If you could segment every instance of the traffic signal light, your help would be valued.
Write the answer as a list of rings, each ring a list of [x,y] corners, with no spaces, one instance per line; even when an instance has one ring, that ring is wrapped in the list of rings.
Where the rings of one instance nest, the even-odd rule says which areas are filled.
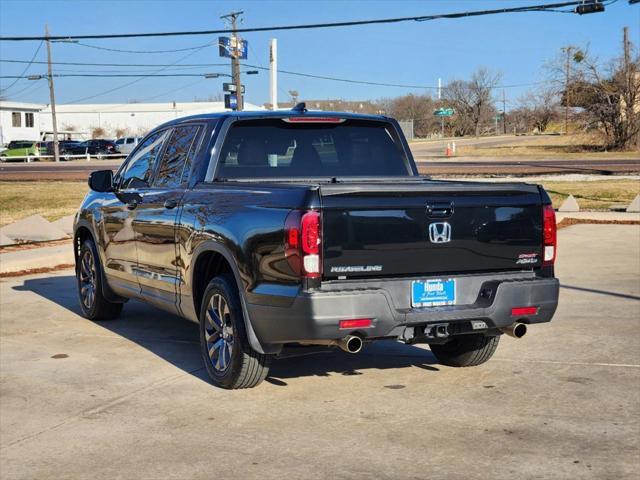
[[[598,0],[586,0],[580,5],[576,6],[574,12],[580,15],[593,13],[604,12],[605,8],[603,4]]]

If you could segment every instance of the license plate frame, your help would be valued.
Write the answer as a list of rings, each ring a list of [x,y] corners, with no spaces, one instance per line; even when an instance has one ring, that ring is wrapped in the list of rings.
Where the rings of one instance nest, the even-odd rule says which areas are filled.
[[[411,304],[412,308],[419,308],[456,305],[456,295],[457,297],[456,279],[451,278],[437,279],[415,280],[411,282]]]

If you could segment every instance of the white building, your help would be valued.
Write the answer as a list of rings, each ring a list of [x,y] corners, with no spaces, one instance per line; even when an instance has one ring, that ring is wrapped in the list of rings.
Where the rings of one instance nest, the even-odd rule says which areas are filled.
[[[166,103],[91,104],[60,104],[56,106],[57,125],[60,138],[84,139],[95,138],[115,138],[121,136],[140,136],[155,127],[167,121],[180,117],[204,113],[213,113],[225,111],[224,102],[170,102]],[[14,140],[51,140],[53,129],[50,105],[0,101],[0,145],[5,145]],[[245,110],[263,110],[264,108],[245,102]]]
[[[72,131],[76,132],[75,138],[89,138],[93,137],[112,138],[123,136],[141,136],[151,129],[167,121],[180,117],[203,113],[212,113],[225,111],[224,102],[169,102],[165,103],[94,104],[82,104],[56,105],[56,113],[58,130],[66,132]],[[52,131],[51,109],[47,105],[42,111],[40,117],[40,131],[46,134]],[[260,110],[265,109],[245,102],[245,110]]]
[[[14,140],[40,140],[40,112],[44,107],[44,105],[18,102],[0,101],[0,146],[5,145]]]

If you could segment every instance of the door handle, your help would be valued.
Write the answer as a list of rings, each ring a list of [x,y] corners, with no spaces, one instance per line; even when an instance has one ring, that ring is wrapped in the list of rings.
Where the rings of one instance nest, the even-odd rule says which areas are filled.
[[[428,204],[426,208],[427,216],[433,218],[446,218],[452,216],[454,210],[454,206],[453,202],[433,202],[435,203]]]
[[[175,200],[171,199],[164,201],[164,207],[167,209],[172,209],[176,207],[177,206],[177,202]]]
[[[139,205],[139,201],[134,199],[132,200],[125,205],[127,205],[127,209],[132,210],[134,210]]]

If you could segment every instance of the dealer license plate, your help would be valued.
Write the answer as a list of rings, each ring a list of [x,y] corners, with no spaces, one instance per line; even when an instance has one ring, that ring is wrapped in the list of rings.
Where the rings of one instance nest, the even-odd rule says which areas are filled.
[[[456,301],[456,279],[429,279],[431,280],[415,281],[412,282],[411,303],[412,307],[427,307],[438,306],[455,305]]]

